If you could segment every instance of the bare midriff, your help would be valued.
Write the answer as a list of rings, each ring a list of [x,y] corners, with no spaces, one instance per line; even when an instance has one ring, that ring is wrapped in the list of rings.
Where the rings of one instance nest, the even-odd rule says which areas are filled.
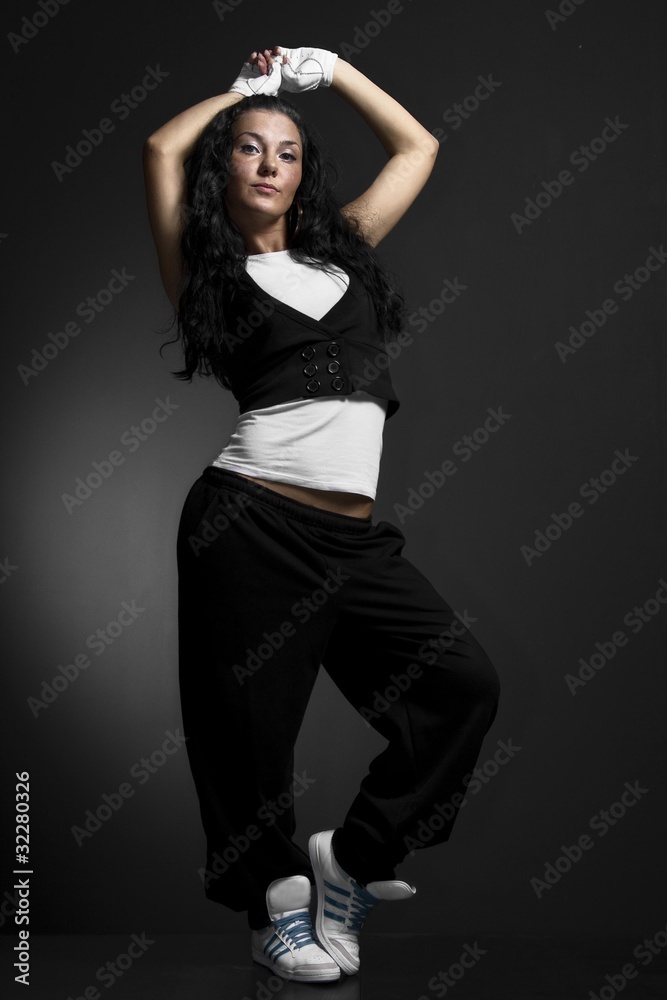
[[[290,484],[266,480],[240,473],[236,473],[247,479],[257,483],[280,494],[321,509],[354,517],[365,518],[371,516],[373,504],[373,500],[361,494],[322,490]]]

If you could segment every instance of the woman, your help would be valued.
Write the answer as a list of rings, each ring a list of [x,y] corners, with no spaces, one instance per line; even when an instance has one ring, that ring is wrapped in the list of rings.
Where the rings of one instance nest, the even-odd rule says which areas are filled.
[[[388,345],[401,330],[403,300],[373,251],[419,194],[433,167],[439,143],[404,108],[352,66],[327,50],[276,48],[253,52],[229,91],[188,109],[150,136],[143,151],[149,214],[163,285],[176,311],[186,366],[177,376],[212,375],[239,401],[239,417],[230,441],[189,490],[178,534],[180,686],[187,746],[207,840],[207,865],[200,873],[207,897],[248,915],[253,958],[287,979],[322,983],[359,970],[359,933],[366,914],[382,900],[408,899],[416,888],[394,877],[423,823],[437,814],[440,828],[428,843],[447,841],[484,738],[497,709],[498,682],[487,655],[424,576],[401,555],[405,539],[393,524],[372,521],[384,423],[399,407],[388,370]],[[308,856],[295,842],[295,801],[307,788],[294,774],[294,746],[320,664],[346,697],[389,743],[371,766],[341,826],[311,835]],[[341,208],[334,199],[319,138],[282,94],[329,86],[361,116],[386,150],[388,160],[367,191]],[[312,882],[317,888],[315,937],[309,914]]]

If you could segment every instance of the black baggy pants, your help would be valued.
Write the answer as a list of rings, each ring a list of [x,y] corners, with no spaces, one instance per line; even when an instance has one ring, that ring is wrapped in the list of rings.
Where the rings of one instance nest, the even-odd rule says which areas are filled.
[[[329,512],[284,496],[229,471],[208,466],[189,491],[181,517],[178,536],[179,604],[179,670],[184,733],[207,841],[206,867],[199,872],[208,898],[247,914],[251,928],[269,924],[264,892],[274,879],[312,872],[308,856],[292,839],[295,831],[294,747],[320,664],[352,705],[389,743],[374,760],[336,834],[335,850],[342,867],[361,882],[395,877],[394,867],[408,854],[405,838],[415,838],[420,820],[432,818],[437,804],[439,817],[448,817],[428,845],[447,841],[484,738],[496,714],[499,678],[485,651],[425,577],[401,554],[406,539],[392,523]],[[325,725],[337,726],[334,716]]]

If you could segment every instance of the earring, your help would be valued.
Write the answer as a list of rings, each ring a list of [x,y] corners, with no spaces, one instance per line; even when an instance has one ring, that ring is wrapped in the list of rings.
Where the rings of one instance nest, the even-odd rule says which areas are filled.
[[[292,204],[290,211],[291,212],[290,219],[290,224],[293,229],[291,236],[292,240],[296,238],[300,230],[303,211],[299,198],[296,196]],[[296,207],[296,224],[294,224],[294,214],[292,210]]]

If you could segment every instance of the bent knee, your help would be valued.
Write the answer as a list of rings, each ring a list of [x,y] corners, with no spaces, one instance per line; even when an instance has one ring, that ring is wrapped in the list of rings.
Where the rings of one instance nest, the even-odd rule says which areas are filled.
[[[489,710],[493,716],[497,709],[500,693],[500,678],[494,664],[482,646],[469,634],[466,642],[461,644],[454,650],[440,653],[433,667],[434,671],[439,668],[448,679],[449,683],[456,691],[458,696]]]

